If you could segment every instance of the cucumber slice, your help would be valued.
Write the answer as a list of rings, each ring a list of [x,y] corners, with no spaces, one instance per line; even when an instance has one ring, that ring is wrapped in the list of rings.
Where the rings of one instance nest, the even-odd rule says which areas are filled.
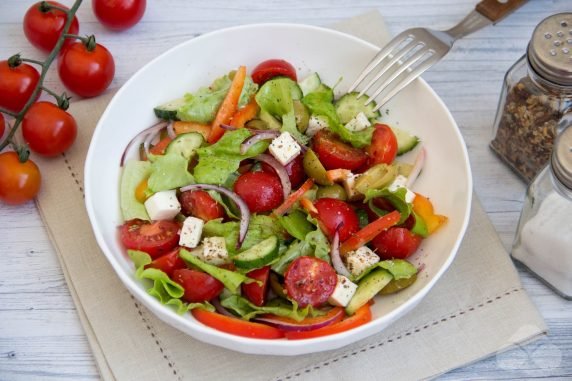
[[[348,315],[353,315],[358,309],[364,305],[383,289],[394,277],[387,271],[383,269],[378,269],[371,272],[362,279],[359,283],[356,291],[349,303],[345,309]]]
[[[177,153],[181,154],[187,160],[194,156],[196,149],[200,147],[204,142],[204,138],[201,133],[194,132],[190,132],[179,135],[167,146],[166,150],[166,154]]]
[[[364,104],[367,98],[365,97],[358,98],[358,92],[353,92],[345,95],[335,102],[335,108],[342,124],[346,124],[362,111],[368,119],[375,119],[380,117],[380,111],[373,111],[376,106],[375,100],[373,101],[366,106]]]
[[[276,258],[279,256],[279,242],[277,236],[272,236],[234,256],[233,260],[236,266],[248,270],[262,267],[267,265]]]
[[[177,110],[186,103],[185,97],[183,97],[168,102],[154,108],[155,115],[159,118],[165,120],[177,120]]]
[[[299,86],[304,96],[318,89],[318,88],[322,83],[318,73],[315,72],[298,83]]]
[[[416,147],[420,140],[418,137],[396,127],[391,127],[391,128],[395,135],[397,140],[398,148],[397,155],[401,155],[410,151]]]

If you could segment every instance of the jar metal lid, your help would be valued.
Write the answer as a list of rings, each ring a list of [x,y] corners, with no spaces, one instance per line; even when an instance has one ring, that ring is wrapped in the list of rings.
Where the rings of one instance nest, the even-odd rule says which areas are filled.
[[[572,86],[572,12],[552,15],[539,23],[534,31],[528,47],[528,56],[531,65],[540,76],[551,82],[565,86]]]
[[[572,190],[572,125],[564,130],[557,138],[554,146],[551,160],[551,164],[553,172],[560,182],[568,188]]]

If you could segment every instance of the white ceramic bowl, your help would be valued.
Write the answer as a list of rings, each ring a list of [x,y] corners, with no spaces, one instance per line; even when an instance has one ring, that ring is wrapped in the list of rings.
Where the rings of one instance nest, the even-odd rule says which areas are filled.
[[[449,216],[449,221],[438,233],[425,240],[412,262],[425,265],[423,271],[413,286],[392,296],[382,298],[372,306],[374,318],[370,323],[349,331],[327,337],[298,341],[250,339],[217,331],[199,323],[189,314],[181,316],[146,293],[134,274],[133,266],[119,243],[116,227],[122,223],[119,204],[120,157],[128,142],[140,131],[156,122],[152,107],[209,84],[215,78],[243,64],[250,68],[267,58],[283,58],[295,65],[300,79],[316,70],[325,83],[332,85],[342,76],[343,80],[336,88],[338,93],[346,89],[378,49],[374,46],[354,37],[327,29],[309,26],[285,24],[264,24],[237,27],[206,34],[181,44],[159,56],[139,70],[115,95],[98,123],[89,150],[85,167],[85,200],[90,220],[99,245],[121,280],[133,295],[163,321],[201,341],[242,352],[271,355],[296,355],[338,348],[379,332],[413,309],[428,292],[453,261],[468,223],[472,191],[472,179],[466,148],[456,123],[441,100],[424,81],[418,79],[388,104],[389,113],[384,113],[383,119],[388,123],[413,132],[420,136],[428,152],[427,164],[413,189],[430,197],[439,213]]]

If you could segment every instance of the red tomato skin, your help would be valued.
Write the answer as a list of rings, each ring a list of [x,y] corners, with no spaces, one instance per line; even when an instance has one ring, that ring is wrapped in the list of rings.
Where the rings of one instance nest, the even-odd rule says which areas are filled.
[[[390,127],[384,124],[375,124],[371,144],[367,147],[367,151],[369,158],[368,162],[369,166],[383,163],[387,164],[391,164],[394,160],[396,156],[398,148],[396,137]]]
[[[37,48],[49,53],[55,46],[64,28],[67,17],[65,13],[59,10],[52,9],[42,13],[40,1],[30,7],[25,14],[23,22],[23,27],[25,35],[29,42]],[[78,34],[79,30],[79,23],[77,17],[74,16],[72,23],[68,31],[69,34]],[[52,1],[47,1],[47,3],[63,8],[68,8],[60,3]]]
[[[159,257],[155,259],[149,264],[144,267],[147,268],[153,268],[158,269],[166,273],[171,278],[176,269],[182,269],[186,268],[186,264],[183,260],[179,255],[180,247],[177,247],[170,252]]]
[[[99,22],[106,27],[112,30],[119,31],[129,29],[139,22],[143,16],[146,8],[146,0],[92,0],[92,9]]]
[[[275,77],[280,76],[284,76],[288,77],[294,81],[297,81],[296,71],[293,65],[286,61],[282,59],[269,59],[258,64],[254,69],[252,73],[252,78],[255,83],[259,85],[263,84],[267,81]]]
[[[77,134],[77,124],[74,117],[51,102],[41,101],[32,105],[24,116],[22,123],[22,130],[23,136],[32,151],[48,157],[56,156],[64,152],[72,145],[76,138]]]
[[[0,106],[12,112],[19,113],[33,94],[33,92],[39,81],[40,75],[36,69],[30,65],[23,63],[15,67],[10,67],[6,59],[0,62]]]
[[[0,154],[0,201],[12,205],[18,205],[33,199],[39,192],[41,184],[41,174],[36,164],[30,159],[24,163],[20,163],[17,152],[7,151]]]
[[[319,212],[317,216],[326,234],[331,238],[334,236],[336,229],[339,225],[339,238],[341,243],[359,230],[359,218],[353,209],[345,202],[337,199],[329,198],[320,198],[313,204]]]
[[[5,121],[4,117],[2,113],[0,113],[0,138],[2,138],[4,134],[5,130]]]
[[[422,237],[411,232],[407,229],[402,227],[392,227],[377,235],[371,242],[372,246],[374,247],[377,254],[382,259],[404,259],[415,253],[422,241]]]
[[[284,196],[281,183],[277,176],[266,172],[259,171],[257,172],[248,172],[239,176],[234,185],[234,190],[245,202],[248,205],[250,212],[255,213],[266,212],[278,207],[283,201]]]
[[[179,237],[179,224],[173,221],[156,221],[152,223],[141,220],[135,219],[127,221],[119,227],[120,239],[126,249],[139,250],[145,252],[155,259],[168,252],[178,245]]]
[[[115,64],[112,54],[103,46],[97,43],[93,50],[89,51],[85,45],[81,42],[75,42],[63,50],[58,59],[58,71],[60,78],[65,86],[71,91],[83,97],[93,97],[99,95],[105,91],[111,83],[114,77],[115,71]]]
[[[250,271],[245,275],[248,277],[262,282],[263,284],[261,287],[257,282],[247,283],[243,283],[241,287],[243,295],[252,303],[258,306],[263,306],[266,301],[266,296],[268,288],[268,283],[270,272],[270,266],[266,266],[261,268]]]
[[[224,286],[221,282],[210,275],[203,272],[191,269],[179,269],[174,270],[172,279],[183,287],[185,291],[182,298],[189,303],[199,303],[211,300],[219,295],[223,291]]]
[[[302,256],[295,259],[288,267],[284,276],[284,283],[288,296],[295,300],[302,307],[309,305],[316,307],[325,303],[334,291],[337,281],[337,275],[335,270],[326,262],[318,258],[306,256]]]
[[[312,146],[320,161],[327,170],[340,169],[356,170],[362,167],[366,164],[368,158],[366,153],[362,150],[351,146],[341,141],[334,135],[326,131],[320,131],[312,138]]]
[[[181,204],[182,213],[187,216],[191,215],[206,221],[225,217],[225,209],[205,191],[201,190],[197,190],[195,191],[187,191],[180,193],[179,200]]]
[[[303,155],[299,155],[295,158],[286,165],[284,167],[289,177],[292,187],[292,188],[296,188],[300,185],[305,181],[307,177],[304,170],[303,165]],[[263,162],[261,166],[263,171],[271,173],[276,174],[275,170],[269,165]]]

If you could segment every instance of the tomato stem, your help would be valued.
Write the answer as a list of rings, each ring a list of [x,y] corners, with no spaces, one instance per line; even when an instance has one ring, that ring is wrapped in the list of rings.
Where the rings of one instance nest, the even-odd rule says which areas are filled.
[[[45,62],[32,59],[26,58],[21,58],[21,62],[26,62],[38,65],[42,67],[44,66],[44,63]]]
[[[14,117],[17,117],[18,114],[13,112],[0,107],[0,113]]]
[[[46,1],[42,1],[40,4],[39,8],[42,13],[46,13],[50,11],[51,10],[58,10],[64,13],[68,14],[68,18],[69,16],[69,12],[67,9],[54,4],[51,4]]]
[[[54,92],[48,88],[44,86],[41,86],[42,90],[46,92],[55,98],[58,106],[60,108],[63,110],[67,110],[69,107],[69,101],[71,98],[70,96],[69,98],[65,92],[60,95]]]

